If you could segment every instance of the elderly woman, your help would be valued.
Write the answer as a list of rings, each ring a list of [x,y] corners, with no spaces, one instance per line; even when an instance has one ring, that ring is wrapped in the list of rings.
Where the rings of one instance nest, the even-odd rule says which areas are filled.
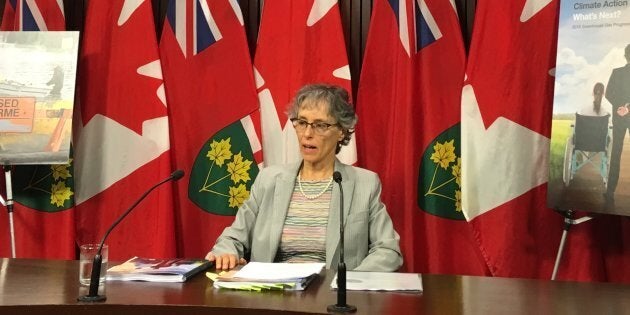
[[[336,267],[339,259],[339,221],[340,189],[333,181],[333,173],[337,171],[341,173],[344,196],[345,246],[345,261],[348,270],[375,271],[395,271],[403,264],[399,244],[399,236],[395,231],[385,206],[380,200],[381,186],[378,176],[371,171],[343,164],[334,155],[349,142],[357,120],[354,110],[348,101],[348,93],[341,87],[319,84],[304,86],[297,94],[289,111],[289,116],[297,135],[302,161],[292,165],[266,167],[259,173],[251,189],[250,197],[240,208],[232,225],[224,230],[206,257],[209,261],[215,261],[216,269],[232,269],[239,263],[245,263],[245,258],[260,262],[325,262],[327,268]]]

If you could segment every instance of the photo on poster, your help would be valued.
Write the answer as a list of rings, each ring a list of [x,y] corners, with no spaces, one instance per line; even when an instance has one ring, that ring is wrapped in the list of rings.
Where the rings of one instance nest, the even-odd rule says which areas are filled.
[[[71,132],[79,38],[79,32],[0,32],[0,164],[7,165],[34,164],[67,164],[69,159]]]
[[[623,215],[630,215],[630,136],[627,136],[630,119],[628,113],[630,105],[630,44],[630,7],[628,1],[599,1],[577,2],[573,0],[562,0],[561,4],[559,24],[552,125],[548,190],[548,206],[561,210],[574,210]]]

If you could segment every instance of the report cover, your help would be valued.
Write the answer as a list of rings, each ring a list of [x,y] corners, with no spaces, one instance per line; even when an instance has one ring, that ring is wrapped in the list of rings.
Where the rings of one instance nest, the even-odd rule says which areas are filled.
[[[202,271],[210,267],[213,263],[206,260],[196,259],[184,259],[180,258],[172,259],[156,259],[148,258],[134,257],[119,265],[114,266],[108,269],[106,279],[109,280],[135,281],[164,282],[184,282],[189,278]]]

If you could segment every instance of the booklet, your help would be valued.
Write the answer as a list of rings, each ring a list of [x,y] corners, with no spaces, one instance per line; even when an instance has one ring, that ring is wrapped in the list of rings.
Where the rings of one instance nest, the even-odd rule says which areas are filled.
[[[184,282],[189,278],[213,265],[213,263],[206,260],[198,259],[184,259],[180,258],[172,259],[156,259],[148,258],[134,257],[119,265],[114,266],[108,269],[106,279],[109,280],[134,281],[165,282]]]
[[[317,275],[321,272],[325,265],[324,263],[267,263],[251,262],[239,269],[219,274],[215,276],[209,273],[205,274],[214,281],[214,287],[218,288],[255,291],[274,290],[304,290]]]

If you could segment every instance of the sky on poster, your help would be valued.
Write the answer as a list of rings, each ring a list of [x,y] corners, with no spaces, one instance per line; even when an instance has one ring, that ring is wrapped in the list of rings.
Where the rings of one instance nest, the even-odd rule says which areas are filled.
[[[592,91],[595,83],[600,82],[606,85],[613,68],[625,66],[624,47],[630,43],[630,1],[599,1],[561,0],[561,6],[558,39],[558,53],[556,65],[554,99],[554,114],[573,113],[584,107],[592,106]],[[610,112],[611,105],[605,99],[603,103],[604,108]]]

